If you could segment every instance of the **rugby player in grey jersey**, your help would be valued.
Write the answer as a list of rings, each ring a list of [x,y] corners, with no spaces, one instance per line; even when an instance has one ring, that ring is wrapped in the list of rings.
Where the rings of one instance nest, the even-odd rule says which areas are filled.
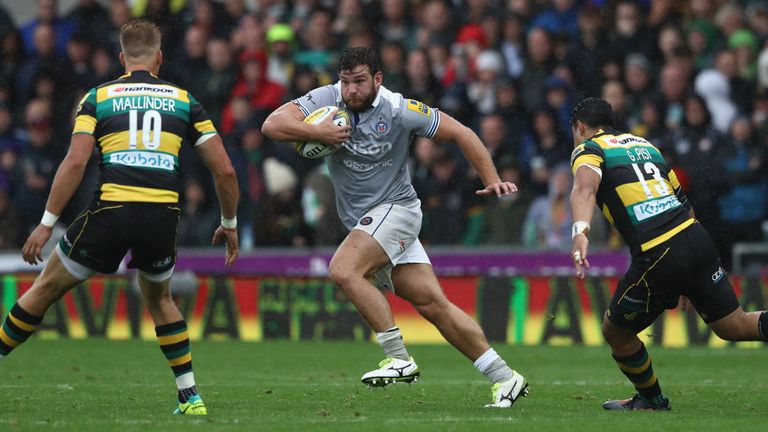
[[[412,382],[420,376],[419,368],[407,351],[385,296],[368,279],[373,278],[413,305],[420,314],[436,326],[445,339],[472,361],[492,382],[492,402],[485,407],[509,407],[521,396],[527,395],[527,383],[521,375],[509,368],[504,360],[490,347],[480,326],[445,297],[418,236],[422,219],[419,200],[413,187],[407,167],[408,150],[415,137],[420,136],[456,143],[486,186],[476,193],[481,196],[501,196],[516,192],[515,184],[501,181],[486,148],[475,133],[451,117],[415,100],[406,99],[382,86],[383,76],[376,53],[368,48],[352,48],[344,51],[339,62],[339,82],[312,90],[307,94],[280,107],[267,118],[261,130],[266,136],[279,142],[317,141],[340,148],[326,160],[335,189],[338,210],[342,221],[350,232],[334,254],[329,267],[330,277],[347,295],[376,334],[386,356],[378,368],[363,375],[362,382],[371,386],[383,386],[398,382]],[[324,106],[336,106],[352,113],[354,127],[334,125],[330,118],[318,124],[306,124],[302,120],[313,111]]]

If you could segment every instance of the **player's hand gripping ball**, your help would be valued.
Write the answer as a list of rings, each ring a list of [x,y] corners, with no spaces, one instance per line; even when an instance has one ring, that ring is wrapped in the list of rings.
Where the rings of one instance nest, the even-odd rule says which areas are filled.
[[[329,116],[333,116],[333,123],[338,126],[342,126],[351,125],[351,118],[349,114],[346,110],[338,108],[334,106],[325,106],[314,111],[304,119],[304,123],[313,124],[317,124],[323,122]],[[303,157],[313,159],[319,159],[327,156],[338,150],[338,147],[315,141],[308,141],[304,142],[296,142],[296,151]]]

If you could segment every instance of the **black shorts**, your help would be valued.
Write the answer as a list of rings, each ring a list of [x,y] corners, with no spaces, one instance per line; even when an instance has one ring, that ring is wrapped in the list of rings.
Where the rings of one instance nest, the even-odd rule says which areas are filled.
[[[176,204],[140,203],[121,203],[96,200],[69,226],[59,245],[63,252],[74,261],[92,270],[102,273],[114,273],[127,252],[131,250],[131,259],[128,268],[137,268],[149,274],[160,274],[174,268],[176,256],[176,233],[180,212]]]
[[[699,223],[695,223],[665,242],[648,251],[632,257],[630,268],[618,284],[608,309],[608,316],[611,322],[619,327],[631,329],[638,332],[649,326],[666,309],[676,308],[680,295],[687,296],[705,323],[711,323],[733,312],[739,307],[739,303],[721,263],[715,246],[710,236]]]

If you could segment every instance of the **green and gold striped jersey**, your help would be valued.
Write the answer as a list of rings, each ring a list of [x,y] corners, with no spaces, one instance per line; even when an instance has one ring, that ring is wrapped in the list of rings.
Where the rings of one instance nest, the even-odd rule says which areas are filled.
[[[615,134],[610,131],[599,130],[593,137],[576,147],[570,157],[573,174],[582,165],[590,165],[600,168],[602,177],[596,197],[597,204],[607,219],[622,235],[633,255],[650,249],[667,240],[695,222],[690,218],[688,201],[673,170],[668,167],[660,151],[645,139],[629,134]]]
[[[202,106],[186,91],[157,77],[146,71],[133,71],[114,81],[108,82],[90,90],[82,99],[78,108],[73,134],[89,134],[95,137],[100,156],[100,176],[98,197],[106,201],[129,202],[177,203],[179,186],[177,176],[179,151],[184,140],[193,146],[203,143],[217,132]]]

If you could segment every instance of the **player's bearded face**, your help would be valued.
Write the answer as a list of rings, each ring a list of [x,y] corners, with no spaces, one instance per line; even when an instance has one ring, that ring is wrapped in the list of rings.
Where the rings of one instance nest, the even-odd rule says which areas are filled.
[[[369,109],[376,97],[381,81],[381,72],[377,72],[377,74],[372,76],[367,65],[359,65],[352,69],[341,71],[339,75],[340,77],[342,98],[347,107],[354,112],[360,112]]]

